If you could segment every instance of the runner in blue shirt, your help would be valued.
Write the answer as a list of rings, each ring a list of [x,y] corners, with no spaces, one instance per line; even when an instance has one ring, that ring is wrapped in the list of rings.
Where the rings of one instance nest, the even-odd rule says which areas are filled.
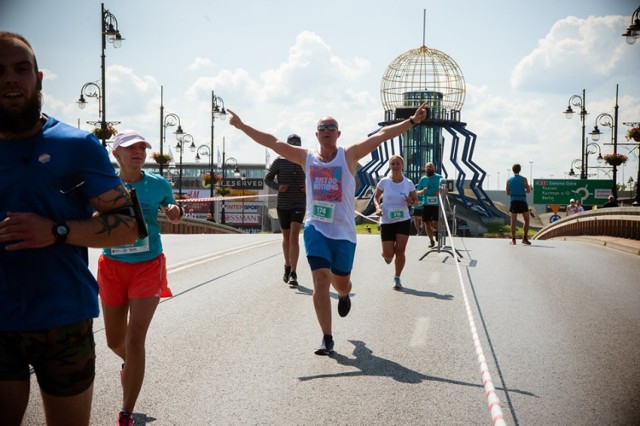
[[[437,232],[439,213],[439,190],[442,182],[442,178],[440,174],[435,173],[435,167],[434,163],[430,162],[425,165],[425,176],[421,177],[416,187],[417,193],[423,200],[422,222],[429,237],[430,241],[429,247],[435,247],[434,233]]]

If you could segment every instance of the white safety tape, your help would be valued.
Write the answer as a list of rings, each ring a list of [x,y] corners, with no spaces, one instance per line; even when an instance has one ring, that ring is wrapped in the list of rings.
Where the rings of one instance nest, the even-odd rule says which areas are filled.
[[[236,200],[252,198],[257,198],[270,197],[277,196],[277,194],[265,194],[261,195],[256,195],[234,196],[229,196],[205,197],[201,198],[181,199],[175,201],[178,203],[198,203],[215,201],[232,200]]]
[[[467,316],[471,331],[475,351],[480,368],[482,383],[485,391],[485,395],[490,410],[493,426],[502,426],[506,425],[500,403],[499,399],[497,396],[483,351],[477,331],[471,308],[466,291],[459,262],[455,262]],[[451,243],[452,252],[457,253],[453,240],[447,218],[447,216],[441,196],[439,196],[441,209],[443,213],[444,221],[447,230],[447,234]]]

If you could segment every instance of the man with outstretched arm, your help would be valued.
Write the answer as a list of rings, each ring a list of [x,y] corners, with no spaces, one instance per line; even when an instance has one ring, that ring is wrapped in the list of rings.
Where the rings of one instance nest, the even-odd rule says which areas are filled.
[[[337,120],[329,116],[320,119],[317,124],[316,135],[320,148],[317,152],[280,141],[276,137],[245,124],[235,112],[227,110],[231,117],[230,124],[239,129],[256,142],[274,151],[285,158],[302,166],[306,175],[306,205],[307,216],[304,232],[304,243],[314,285],[313,301],[316,314],[323,336],[320,346],[314,353],[327,356],[333,352],[332,321],[330,291],[331,285],[339,295],[338,312],[341,317],[347,316],[351,307],[350,294],[352,287],[350,279],[356,246],[355,211],[355,174],[358,161],[370,153],[385,141],[393,138],[407,131],[414,125],[427,118],[427,104],[423,103],[409,119],[384,127],[374,134],[361,141],[345,147],[338,147],[337,141],[341,134]]]

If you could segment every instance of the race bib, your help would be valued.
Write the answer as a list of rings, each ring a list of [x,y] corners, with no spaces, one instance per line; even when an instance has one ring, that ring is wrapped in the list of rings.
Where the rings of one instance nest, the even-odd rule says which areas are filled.
[[[390,210],[389,214],[389,218],[392,220],[397,219],[402,219],[405,217],[405,213],[403,209],[399,209],[395,210]]]
[[[111,254],[114,256],[129,254],[145,252],[149,251],[149,238],[145,236],[145,238],[137,240],[133,244],[127,245],[111,248]]]
[[[335,207],[335,203],[325,202],[314,199],[312,207],[312,217],[317,220],[322,222],[331,223],[333,222]]]
[[[426,204],[429,205],[437,205],[438,203],[438,197],[436,196],[427,196],[426,199]]]

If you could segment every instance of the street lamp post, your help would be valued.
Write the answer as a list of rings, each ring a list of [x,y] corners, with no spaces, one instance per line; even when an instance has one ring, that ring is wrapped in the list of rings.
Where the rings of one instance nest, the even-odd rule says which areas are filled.
[[[595,122],[594,130],[588,134],[590,134],[594,142],[598,141],[601,133],[598,127],[598,123],[602,126],[609,127],[611,128],[611,138],[613,145],[613,153],[617,154],[618,111],[618,84],[616,84],[616,98],[613,117],[607,113],[602,113],[597,116]],[[612,194],[617,200],[618,195],[617,182],[617,166],[613,164],[612,169],[613,173],[612,174],[613,181]]]
[[[242,192],[242,212],[241,210],[242,226],[242,227],[244,233],[244,216],[245,212],[244,208],[245,204],[244,193],[244,183],[246,178],[246,174],[243,172],[241,176],[242,186],[241,184]]]
[[[582,159],[576,159],[572,161],[568,175],[572,177],[576,176],[574,169],[579,162],[581,171],[583,169],[587,171],[587,177],[588,175],[588,169],[595,168],[601,169],[604,167],[598,166],[592,167],[588,165],[588,159],[589,155],[593,155],[598,154],[597,161],[600,165],[604,159],[601,152],[601,146],[594,142],[586,143],[585,150],[586,155],[585,158],[586,163],[582,163]]]
[[[183,153],[186,143],[191,142],[189,148],[193,153],[196,149],[195,143],[192,135],[188,134],[184,134],[182,140],[177,142],[175,149],[180,153],[179,158],[179,192],[178,192],[180,200],[182,197],[183,173]]]
[[[213,90],[211,93],[211,137],[210,154],[211,152],[210,161],[210,173],[213,179],[214,170],[213,165],[214,141],[214,135],[215,119],[217,116],[220,120],[224,120],[226,117],[226,111],[224,107],[224,102],[221,97],[216,97]],[[214,192],[213,183],[210,188],[210,198],[212,199],[210,202],[210,212],[213,216],[214,212],[214,205],[213,198]],[[224,158],[222,165],[224,168]],[[221,223],[225,223],[223,218]],[[223,177],[224,179],[224,172]]]
[[[580,107],[580,113],[582,125],[581,148],[581,154],[582,164],[580,176],[580,179],[587,179],[587,174],[586,163],[585,156],[586,158],[585,143],[585,118],[587,114],[586,107],[586,91],[587,90],[583,89],[582,98],[578,95],[574,95],[569,98],[567,110],[564,113],[567,119],[571,119],[574,112],[571,106]]]
[[[631,20],[631,25],[627,29],[627,30],[622,36],[626,38],[626,42],[630,45],[635,43],[636,39],[640,38],[640,5],[632,15]]]
[[[99,121],[87,121],[87,123],[97,127],[99,125],[102,133],[102,129],[107,129],[109,124],[119,124],[119,122],[106,122],[103,127],[103,123],[102,94],[100,87],[96,82],[88,82],[83,85],[80,92],[80,96],[77,102],[79,108],[84,109],[88,103],[85,98],[85,96],[91,98],[96,98],[98,102]],[[106,139],[108,138],[105,133],[100,135],[99,139],[101,139],[104,147],[106,145]]]
[[[105,53],[107,41],[112,44],[114,48],[120,48],[123,40],[125,39],[120,34],[116,17],[108,10],[104,8],[104,3],[101,3],[101,36],[102,40],[101,63],[101,73],[102,115],[100,124],[102,136],[102,145],[106,148],[106,131],[107,127],[106,114],[106,84]]]
[[[178,142],[182,142],[185,133],[181,127],[180,118],[176,113],[170,113],[165,116],[161,122],[161,132],[162,132],[160,140],[160,155],[163,156],[163,147],[166,142],[166,133],[167,127],[177,125],[177,129],[175,133]],[[163,168],[164,164],[161,162],[159,165],[159,174],[163,177]],[[161,114],[163,108],[161,105]]]
[[[226,166],[233,167],[233,173],[235,178],[240,177],[240,172],[237,164],[238,164],[237,160],[233,157],[228,158],[223,160],[222,167],[223,168],[222,173],[222,178],[223,184],[226,177],[225,175],[226,171]],[[225,213],[226,215],[226,205],[224,197],[221,206],[221,223],[226,225]],[[223,144],[223,158],[224,156],[224,142]]]

